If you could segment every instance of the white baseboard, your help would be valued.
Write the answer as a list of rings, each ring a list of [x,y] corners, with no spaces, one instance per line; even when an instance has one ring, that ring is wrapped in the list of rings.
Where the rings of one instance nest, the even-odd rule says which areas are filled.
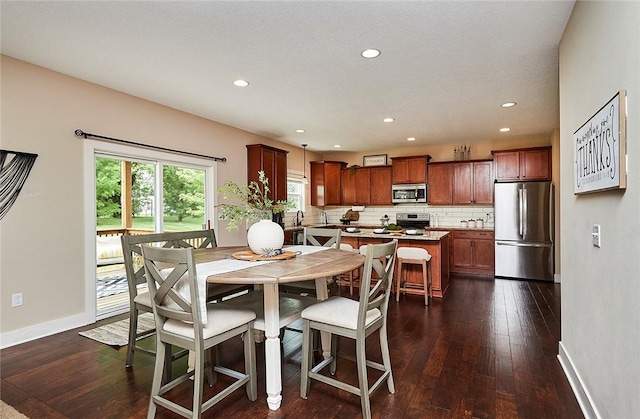
[[[23,343],[75,328],[83,326],[87,324],[87,316],[84,312],[76,315],[50,321],[31,326],[25,328],[7,332],[0,334],[0,348],[6,348]]]
[[[559,273],[555,273],[557,274],[554,274],[554,282],[557,283],[561,283],[561,275]]]
[[[581,409],[586,419],[592,419],[601,418],[597,411],[587,390],[584,386],[579,374],[574,365],[562,342],[559,342],[559,350],[558,359],[572,388]]]

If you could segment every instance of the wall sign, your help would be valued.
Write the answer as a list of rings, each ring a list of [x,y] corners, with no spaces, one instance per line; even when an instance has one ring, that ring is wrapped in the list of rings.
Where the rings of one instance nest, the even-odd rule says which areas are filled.
[[[574,194],[586,193],[614,189],[626,189],[626,90],[621,90],[573,134],[574,160]]]
[[[363,156],[363,166],[382,166],[387,165],[387,155],[385,154],[382,154],[378,155],[373,155]]]

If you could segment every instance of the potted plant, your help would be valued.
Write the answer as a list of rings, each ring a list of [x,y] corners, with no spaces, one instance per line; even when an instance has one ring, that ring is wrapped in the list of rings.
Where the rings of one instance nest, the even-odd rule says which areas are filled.
[[[230,231],[237,228],[242,220],[249,222],[260,220],[251,225],[247,234],[248,245],[254,253],[266,255],[282,248],[284,241],[284,234],[282,226],[273,222],[272,218],[283,213],[288,209],[293,209],[295,204],[291,201],[280,200],[276,201],[269,198],[270,189],[268,185],[269,180],[263,171],[258,171],[259,183],[253,180],[246,186],[241,186],[232,181],[228,181],[217,191],[225,202],[216,206],[220,211],[220,218],[228,220],[227,230]],[[225,201],[235,201],[234,203]]]

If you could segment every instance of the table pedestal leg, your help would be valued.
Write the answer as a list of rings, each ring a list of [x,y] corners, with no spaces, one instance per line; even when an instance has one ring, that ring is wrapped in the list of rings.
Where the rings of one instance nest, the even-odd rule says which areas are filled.
[[[267,402],[270,409],[275,410],[279,409],[282,399],[281,358],[279,332],[280,334],[279,325],[280,321],[279,316],[279,304],[278,283],[264,285],[265,341],[266,386],[267,396]]]

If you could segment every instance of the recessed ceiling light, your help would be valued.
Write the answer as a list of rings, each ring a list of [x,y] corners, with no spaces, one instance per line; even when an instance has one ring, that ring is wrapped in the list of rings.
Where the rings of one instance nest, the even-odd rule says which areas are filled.
[[[296,129],[296,132],[299,133],[303,133],[306,131],[303,129]]]
[[[394,118],[390,117],[386,117],[388,118],[384,118],[383,121],[389,123],[394,121]]]
[[[247,87],[249,84],[250,83],[244,80],[239,79],[239,80],[234,81],[233,84],[238,87]]]
[[[335,147],[333,148],[341,148],[341,145],[337,144],[333,146]]]
[[[510,130],[510,128],[506,127],[505,128],[501,128],[500,131],[501,132],[509,132]]]
[[[369,59],[378,57],[380,55],[380,51],[376,49],[367,49],[361,52],[362,57],[367,58]]]
[[[502,104],[501,107],[506,108],[508,108],[516,106],[516,102],[506,102]]]
[[[414,141],[417,139],[414,137],[409,137],[408,136],[407,141]]]

